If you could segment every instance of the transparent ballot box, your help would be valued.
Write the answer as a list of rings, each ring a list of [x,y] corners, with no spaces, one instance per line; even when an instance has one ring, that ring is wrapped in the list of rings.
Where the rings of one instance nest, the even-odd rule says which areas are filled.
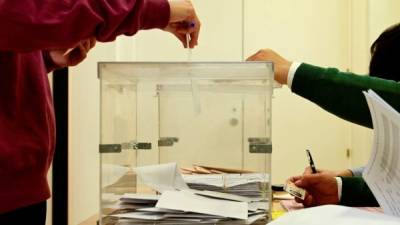
[[[270,218],[271,199],[270,180],[272,143],[271,142],[271,100],[273,88],[273,64],[265,62],[214,63],[99,63],[99,75],[101,86],[101,129],[99,150],[101,155],[100,172],[100,225],[117,224],[123,225],[134,224],[265,224]]]

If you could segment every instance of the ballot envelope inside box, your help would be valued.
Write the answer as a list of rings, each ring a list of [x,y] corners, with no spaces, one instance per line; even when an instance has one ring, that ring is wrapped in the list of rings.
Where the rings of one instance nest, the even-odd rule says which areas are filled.
[[[271,154],[272,150],[271,135],[271,100],[273,89],[273,64],[268,62],[184,63],[139,63],[111,63],[103,62],[98,64],[98,69],[101,88],[100,162],[100,203],[101,225],[110,224],[266,224],[270,217],[271,194],[270,190]]]

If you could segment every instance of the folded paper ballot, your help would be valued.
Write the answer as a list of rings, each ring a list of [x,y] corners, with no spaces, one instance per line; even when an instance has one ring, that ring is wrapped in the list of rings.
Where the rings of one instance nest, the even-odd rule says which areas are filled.
[[[242,219],[248,219],[248,203],[244,202],[235,202],[233,201],[212,199],[197,195],[189,191],[165,191],[161,196],[156,205],[157,208],[171,209],[176,210],[188,211],[192,212],[199,213],[214,215],[231,218]]]
[[[210,166],[200,165],[194,165],[193,168],[187,168],[189,167],[183,168],[181,168],[182,173],[190,175],[191,174],[218,174],[235,173],[239,174],[248,173],[256,173],[253,171],[244,170],[240,169],[226,168]]]
[[[129,212],[131,213],[116,214],[111,216],[115,217],[124,218],[134,219],[149,220],[161,220],[167,218],[163,215],[165,214],[158,214],[150,212]]]
[[[237,195],[232,194],[224,193],[219,192],[211,191],[190,190],[191,192],[196,194],[199,195],[212,198],[219,199],[235,201],[242,202],[251,202],[255,200],[261,200],[259,199],[254,199]]]
[[[268,175],[262,174],[207,174],[208,178],[198,174],[183,178],[179,171],[176,162],[167,164],[139,167],[135,169],[138,176],[146,186],[150,187],[162,195],[136,194],[125,194],[119,199],[119,203],[115,204],[115,211],[112,216],[118,218],[118,224],[134,224],[149,223],[153,222],[159,224],[193,224],[208,223],[213,224],[219,222],[226,224],[252,224],[254,221],[265,220],[269,206],[269,202],[266,202],[263,196],[266,180],[268,180]],[[190,189],[184,180],[187,179],[197,184],[189,184],[201,189]]]
[[[231,224],[250,224],[261,219],[265,219],[266,213],[269,208],[269,202],[253,202],[239,201],[237,199],[248,200],[242,197],[223,193],[217,193],[206,191],[204,192],[211,196],[197,194],[204,191],[188,190],[184,191],[173,191],[180,192],[177,196],[169,195],[169,191],[165,191],[162,195],[136,194],[125,194],[120,199],[119,207],[116,207],[116,211],[119,209],[123,211],[118,211],[111,216],[119,218],[119,222],[123,221],[127,224],[141,223],[144,221],[157,221],[157,224],[169,224],[188,223],[215,223],[220,221],[229,222]],[[240,223],[235,222],[234,220],[246,218],[247,214],[247,220],[240,220]],[[220,194],[224,198],[214,198]],[[159,205],[158,201],[163,198]]]
[[[268,174],[258,173],[250,173],[248,174],[221,174],[199,175],[184,175],[183,178],[186,183],[195,184],[205,184],[214,186],[219,187],[223,187],[230,188],[236,186],[252,183],[258,183],[268,182],[269,178]]]
[[[117,225],[144,225],[144,224],[148,225],[152,225],[157,224],[157,225],[161,224],[170,225],[181,225],[186,224],[184,225],[193,224],[215,224],[221,220],[217,219],[210,219],[206,220],[200,219],[178,218],[168,218],[164,220],[159,220],[152,222],[143,222],[143,220],[137,219],[128,219],[120,218],[118,221]]]
[[[143,194],[135,193],[137,194],[130,193],[128,194],[124,194],[121,198],[120,200],[123,202],[128,203],[153,203],[157,202],[160,196],[159,195],[147,194]]]
[[[136,211],[146,212],[161,213],[183,213],[183,211],[177,210],[166,209],[153,207],[148,207],[150,208],[145,208],[137,209]]]
[[[139,167],[138,166],[135,170],[137,174],[144,183],[155,190],[161,193],[168,190],[185,190],[189,188],[183,179],[177,167],[177,163],[170,163],[168,164],[154,165]]]
[[[265,193],[269,178],[268,174],[258,173],[252,174],[211,174],[183,175],[183,178],[188,185],[191,189],[212,191],[217,192],[221,192],[251,198],[251,201],[255,201],[260,200],[265,198]]]
[[[269,210],[269,202],[259,201],[257,202],[250,202],[249,205],[249,211],[257,211],[261,210],[265,212]]]
[[[205,219],[224,219],[224,217],[222,217],[211,215],[195,213],[178,212],[172,213],[147,212],[139,211],[134,212],[124,213],[112,215],[114,217],[129,219],[150,220],[160,220],[171,219],[186,218],[190,220],[200,220],[198,221]]]

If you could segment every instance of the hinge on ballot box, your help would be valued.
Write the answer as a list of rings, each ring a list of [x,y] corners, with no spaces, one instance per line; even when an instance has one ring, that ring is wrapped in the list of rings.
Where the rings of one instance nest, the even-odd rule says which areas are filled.
[[[121,150],[147,150],[152,149],[152,144],[150,143],[145,143],[141,142],[131,141],[132,142],[117,144],[100,144],[99,147],[99,152],[102,153],[119,153],[123,151]]]
[[[249,152],[252,153],[272,153],[272,144],[270,138],[248,138],[249,146]]]
[[[179,141],[179,138],[175,137],[161,137],[158,141],[158,146],[161,147],[169,147],[175,145],[173,144]]]

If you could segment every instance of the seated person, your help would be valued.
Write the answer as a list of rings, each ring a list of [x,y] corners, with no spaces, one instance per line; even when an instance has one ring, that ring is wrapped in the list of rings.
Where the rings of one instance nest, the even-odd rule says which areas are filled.
[[[400,110],[400,84],[392,80],[399,74],[396,67],[396,53],[400,52],[400,42],[398,41],[400,34],[400,29],[399,25],[395,25],[384,32],[373,45],[371,49],[372,55],[370,66],[371,76],[376,75],[390,80],[364,76],[357,76],[351,73],[344,73],[332,68],[322,68],[303,63],[294,63],[290,62],[273,51],[268,49],[262,50],[249,58],[248,60],[255,61],[272,61],[275,65],[275,79],[282,84],[286,84],[291,88],[293,92],[315,103],[326,110],[348,121],[367,127],[372,128],[372,122],[366,100],[362,92],[369,89],[373,90],[377,93],[396,110]],[[361,175],[348,170],[336,172],[328,171],[323,171],[317,174],[309,174],[306,168],[306,175],[290,178],[297,186],[305,188],[308,194],[305,200],[301,202],[306,206],[312,206],[326,204],[340,204],[352,206],[377,206],[378,204],[362,177],[353,177],[353,175]],[[335,176],[343,176],[340,178],[335,178]]]
[[[399,81],[400,68],[398,65],[398,59],[400,56],[400,23],[390,27],[383,32],[375,41],[372,45],[370,49],[371,55],[371,59],[369,69],[370,76],[374,76],[390,80]],[[324,170],[323,172],[328,172],[335,176],[349,177],[353,176],[357,177],[361,177],[364,169],[364,167],[355,168],[338,171],[328,171]],[[310,170],[306,168],[305,173],[309,173]]]

